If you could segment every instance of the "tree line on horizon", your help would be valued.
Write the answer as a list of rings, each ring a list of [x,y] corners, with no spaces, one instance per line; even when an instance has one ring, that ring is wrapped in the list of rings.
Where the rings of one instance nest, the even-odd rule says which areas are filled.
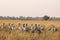
[[[6,17],[0,16],[0,20],[60,20],[60,17],[51,17],[46,15],[42,17],[22,17],[24,16],[16,17],[12,17],[8,16]]]

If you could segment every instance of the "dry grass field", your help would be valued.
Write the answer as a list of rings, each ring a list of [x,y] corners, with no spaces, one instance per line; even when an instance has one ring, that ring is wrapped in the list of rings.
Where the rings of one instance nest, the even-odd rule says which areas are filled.
[[[18,30],[14,30],[10,31],[9,29],[9,31],[5,30],[2,30],[0,29],[0,40],[60,40],[60,21],[39,21],[35,20],[37,21],[29,20],[0,20],[0,26],[1,28],[2,23],[6,23],[4,24],[7,25],[10,23],[14,23],[15,27],[17,27],[18,23],[21,23],[21,25],[24,24],[28,24],[30,28],[31,24],[35,25],[33,24],[36,24],[45,25],[45,29],[46,28],[44,32],[43,30],[43,32],[39,34],[35,32],[36,33],[31,33],[30,31],[28,32]],[[58,31],[54,32],[48,31],[47,28],[51,25],[55,25],[57,27]]]

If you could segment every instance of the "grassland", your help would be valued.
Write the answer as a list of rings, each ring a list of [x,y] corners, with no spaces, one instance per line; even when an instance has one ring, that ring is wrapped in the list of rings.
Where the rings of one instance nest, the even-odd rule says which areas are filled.
[[[34,24],[46,25],[45,26],[46,30],[39,34],[35,32],[36,33],[31,33],[30,31],[28,32],[18,30],[14,30],[10,31],[9,29],[9,31],[3,30],[0,29],[0,40],[60,40],[60,21],[39,21],[35,20],[37,21],[31,20],[0,20],[0,28],[3,22],[4,23],[6,24],[4,25],[8,25],[10,23],[14,23],[15,27],[17,27],[18,23],[21,23],[21,25],[24,24],[28,24],[30,28],[31,24],[35,25]],[[55,25],[58,29],[58,31],[54,32],[48,31],[47,28],[51,25]]]

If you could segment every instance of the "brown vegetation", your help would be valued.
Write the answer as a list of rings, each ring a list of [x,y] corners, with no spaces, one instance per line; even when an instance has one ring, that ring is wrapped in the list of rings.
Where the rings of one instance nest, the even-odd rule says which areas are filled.
[[[35,32],[36,33],[31,33],[30,31],[28,32],[18,30],[14,30],[10,31],[9,29],[9,31],[5,30],[2,30],[0,29],[0,40],[60,40],[60,21],[35,21],[31,20],[33,21],[27,20],[29,21],[25,20],[0,20],[0,28],[2,24],[2,23],[6,23],[4,24],[7,25],[10,23],[14,23],[14,24],[17,28],[18,23],[21,23],[21,25],[24,24],[28,24],[30,28],[31,24],[35,25],[36,24],[45,25],[46,30],[39,34]],[[58,29],[58,31],[54,32],[48,31],[47,28],[51,25],[55,25]]]

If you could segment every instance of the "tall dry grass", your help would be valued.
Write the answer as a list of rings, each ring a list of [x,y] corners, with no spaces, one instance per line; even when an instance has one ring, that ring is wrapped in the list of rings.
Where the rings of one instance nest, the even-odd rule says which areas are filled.
[[[13,31],[7,30],[2,30],[0,29],[0,40],[60,40],[60,21],[35,21],[31,20],[33,21],[28,20],[30,21],[24,20],[26,21],[22,20],[24,21],[20,20],[0,20],[0,28],[2,24],[2,23],[6,23],[4,24],[7,25],[10,23],[15,23],[13,24],[17,27],[16,25],[18,25],[18,23],[24,24],[25,23],[26,25],[26,22],[29,26],[30,27],[32,23],[33,25],[36,24],[45,25],[45,29],[46,28],[44,32],[43,30],[43,32],[39,34],[35,32],[35,33],[30,32],[32,31],[27,32],[18,30],[11,30]],[[47,28],[51,25],[55,25],[58,29],[58,31],[54,32],[48,31]]]

